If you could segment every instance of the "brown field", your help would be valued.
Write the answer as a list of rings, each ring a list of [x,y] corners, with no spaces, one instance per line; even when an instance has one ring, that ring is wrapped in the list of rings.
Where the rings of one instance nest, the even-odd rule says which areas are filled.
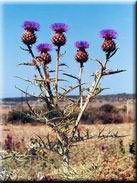
[[[8,133],[9,134],[13,136],[13,138],[20,140],[21,140],[23,137],[25,141],[29,141],[27,140],[33,137],[37,137],[35,136],[38,135],[42,137],[46,136],[49,133],[51,133],[51,129],[45,125],[36,125],[26,124],[18,125],[8,124],[6,125],[0,125],[0,134],[2,135],[1,139],[1,143],[6,137]],[[112,130],[114,132],[118,131],[119,133],[119,135],[129,135],[123,139],[125,142],[125,144],[130,137],[130,139],[134,138],[135,134],[135,124],[133,123],[125,123],[123,124],[109,124],[101,125],[103,124],[89,125],[80,125],[80,129],[81,127],[84,132],[84,129],[89,129],[89,131],[93,134],[94,134],[98,133],[99,129],[102,129],[105,125],[105,128],[104,133],[106,133],[110,130]]]
[[[135,162],[135,154],[130,152],[130,145],[134,143],[135,137],[135,120],[133,117],[133,106],[130,115],[130,122],[128,119],[125,112],[119,114],[123,117],[122,123],[114,124],[89,124],[91,121],[87,124],[81,124],[79,128],[83,134],[85,133],[88,128],[91,135],[98,135],[99,131],[105,127],[105,128],[102,134],[107,135],[110,131],[113,133],[118,132],[118,135],[126,137],[114,138],[111,137],[107,138],[98,138],[80,142],[81,143],[76,143],[71,147],[70,152],[70,160],[69,169],[66,170],[63,165],[62,157],[55,153],[45,149],[41,149],[36,152],[37,153],[36,157],[28,156],[28,145],[31,139],[38,139],[38,135],[39,136],[46,141],[46,136],[50,133],[50,140],[54,139],[55,135],[51,128],[41,124],[31,124],[27,123],[25,124],[21,123],[13,124],[6,121],[7,117],[2,119],[0,125],[0,153],[1,157],[6,154],[9,158],[0,160],[7,173],[6,172],[7,177],[2,180],[7,180],[9,177],[13,180],[38,180],[43,178],[41,177],[45,177],[45,179],[70,180],[109,180],[113,179],[120,180],[135,180],[136,175],[135,174],[136,169]],[[19,143],[20,144],[18,148],[10,151],[5,151],[4,146],[7,135],[12,136],[13,144]],[[121,110],[126,103],[122,101],[114,104],[118,110]],[[12,109],[8,108],[0,108],[0,114],[6,114],[8,117],[8,112]],[[102,144],[106,144],[108,146],[106,150],[103,150],[100,148]],[[104,102],[100,103],[96,102],[96,108],[104,104]],[[18,158],[13,158],[14,152],[15,152]],[[88,110],[92,112],[92,107],[89,106]],[[20,106],[16,106],[15,109],[18,110]],[[0,178],[1,180],[1,173]]]
[[[7,159],[3,161],[3,166],[8,167],[8,171],[13,175],[11,179],[18,180],[24,179],[31,180],[39,179],[43,176],[47,177],[51,179],[68,180],[80,179],[81,180],[108,180],[112,179],[125,180],[135,180],[135,156],[129,152],[129,143],[134,139],[135,125],[134,123],[123,123],[125,124],[98,125],[81,125],[81,130],[83,131],[88,128],[91,134],[96,134],[105,126],[104,134],[111,130],[114,132],[118,131],[118,135],[127,135],[126,137],[118,138],[114,138],[90,140],[74,145],[71,149],[70,154],[70,167],[67,171],[63,168],[62,160],[58,155],[51,152],[45,150],[46,154],[46,159],[44,160],[31,159],[27,160],[19,161],[11,159]],[[33,126],[28,124],[24,125],[16,125],[9,124],[0,126],[1,140],[1,144],[3,144],[4,140],[8,134],[12,135],[14,141],[17,142],[22,140],[20,139],[24,139],[25,143],[25,147],[31,137],[36,138],[36,135],[40,135],[43,139],[48,133],[51,134],[51,129],[43,125],[37,125]],[[109,148],[104,152],[99,149],[100,144],[108,144]],[[123,144],[121,148],[120,144],[120,140],[122,140]],[[124,148],[124,154],[122,150],[122,148]]]

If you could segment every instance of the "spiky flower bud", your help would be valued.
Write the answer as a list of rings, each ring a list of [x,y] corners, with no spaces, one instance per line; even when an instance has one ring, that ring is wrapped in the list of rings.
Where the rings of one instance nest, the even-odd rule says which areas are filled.
[[[55,33],[55,34],[52,38],[52,43],[56,46],[61,46],[65,45],[66,41],[66,36],[62,33]]]
[[[55,34],[52,38],[52,42],[54,45],[59,47],[65,45],[66,41],[66,37],[63,33],[63,32],[67,32],[68,28],[68,25],[67,25],[63,23],[55,23],[51,25],[51,29],[56,32],[55,33]]]
[[[116,45],[114,41],[112,40],[105,40],[102,45],[102,50],[107,53],[109,53],[115,50],[116,49]]]
[[[22,37],[22,39],[23,43],[27,45],[31,45],[35,43],[36,43],[37,38],[34,32],[39,30],[40,29],[40,25],[38,23],[30,21],[25,21],[22,26],[23,27],[25,31]]]
[[[50,44],[44,43],[42,43],[38,45],[37,48],[38,52],[40,52],[40,57],[39,58],[41,62],[44,62],[44,64],[49,64],[51,61],[51,55],[47,52],[52,50],[52,46]]]
[[[32,44],[36,43],[36,41],[37,39],[35,34],[29,31],[28,31],[24,32],[24,33],[22,37],[22,40],[24,44],[28,45],[32,45]]]
[[[76,61],[82,64],[88,60],[88,54],[86,50],[85,49],[89,48],[89,43],[86,41],[78,41],[75,43],[75,47],[78,48],[77,52],[75,56]]]
[[[117,32],[111,29],[105,29],[100,32],[101,36],[101,37],[105,39],[101,47],[102,47],[102,50],[107,53],[109,53],[115,50],[116,49],[116,45],[114,41],[114,40],[111,39],[116,39],[117,37]]]

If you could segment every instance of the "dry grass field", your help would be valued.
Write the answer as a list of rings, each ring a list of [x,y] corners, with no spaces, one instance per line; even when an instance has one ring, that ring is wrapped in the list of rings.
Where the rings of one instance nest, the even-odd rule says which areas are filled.
[[[31,157],[27,159],[24,158],[20,159],[9,158],[2,161],[3,165],[8,171],[11,176],[11,179],[18,180],[24,179],[31,180],[41,179],[41,177],[45,177],[47,179],[72,180],[76,179],[85,180],[107,180],[111,179],[130,180],[135,180],[135,156],[129,152],[129,145],[132,141],[134,139],[135,125],[134,123],[124,123],[126,124],[88,125],[81,125],[80,128],[83,131],[88,128],[91,134],[96,134],[105,126],[104,134],[111,130],[114,132],[118,131],[118,135],[127,135],[126,137],[118,138],[98,139],[90,140],[75,145],[71,148],[70,159],[70,167],[67,171],[63,168],[62,163],[62,159],[58,155],[43,149],[42,153],[38,152],[37,157],[43,157],[40,159]],[[38,134],[44,139],[45,136],[52,133],[50,129],[44,125],[37,125],[33,126],[29,124],[23,125],[16,125],[9,124],[0,126],[1,142],[1,147],[8,134],[13,137],[13,142],[20,142],[20,145],[17,150],[18,155],[24,154],[27,148],[27,145],[31,138],[36,138]],[[102,144],[106,144],[108,148],[104,149],[101,148]],[[11,155],[11,152],[8,154]]]
[[[26,124],[18,125],[8,124],[6,125],[0,125],[1,142],[3,142],[7,135],[8,134],[12,135],[13,139],[16,139],[21,140],[22,138],[26,141],[24,142],[28,142],[29,139],[34,138],[38,135],[42,137],[46,136],[49,133],[51,133],[51,128],[50,128],[45,125],[36,125]],[[80,127],[83,131],[88,128],[92,135],[93,134],[97,134],[100,128],[101,130],[104,126],[105,128],[104,133],[106,133],[107,134],[109,130],[111,130],[115,132],[118,131],[120,135],[128,135],[128,136],[123,138],[123,140],[125,143],[129,141],[127,140],[130,139],[134,138],[135,132],[135,124],[133,123],[127,123],[123,124],[109,124],[101,125],[103,124],[89,125],[80,125]]]
[[[123,136],[125,137],[113,138],[112,137],[106,138],[98,138],[92,139],[78,143],[76,143],[71,147],[70,152],[70,162],[69,169],[66,170],[63,165],[62,157],[55,153],[47,150],[43,148],[38,148],[35,152],[35,156],[30,149],[30,144],[31,140],[37,140],[39,135],[46,142],[46,136],[50,133],[50,139],[54,139],[55,135],[52,129],[43,124],[27,123],[24,124],[20,122],[12,123],[2,119],[0,125],[0,162],[3,164],[0,167],[0,180],[42,180],[40,179],[49,180],[91,180],[114,180],[112,179],[121,180],[135,180],[136,176],[136,169],[135,160],[136,152],[132,149],[135,149],[135,120],[128,121],[126,117],[126,112],[118,113],[123,117],[121,123],[101,124],[96,123],[94,124],[81,124],[79,128],[83,134],[85,133],[88,128],[90,134],[94,136],[98,135],[99,131],[104,128],[102,134],[107,135],[111,131],[112,134],[118,132],[118,136]],[[120,111],[123,110],[124,103],[115,103],[116,108]],[[5,114],[7,117],[10,109],[0,109],[0,115]],[[7,147],[7,141],[10,136],[10,142]],[[130,119],[132,119],[132,112],[130,115]],[[90,112],[94,113],[92,110],[89,110],[89,114]],[[105,119],[107,119],[108,112],[106,115]],[[15,110],[20,109],[17,106]],[[100,106],[104,104],[105,103],[101,103]],[[4,159],[5,156],[9,158]],[[97,107],[99,105],[97,102]]]

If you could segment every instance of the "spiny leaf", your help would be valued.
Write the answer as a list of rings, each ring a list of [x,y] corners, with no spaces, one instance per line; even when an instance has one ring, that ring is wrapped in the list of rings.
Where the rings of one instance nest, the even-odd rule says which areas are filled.
[[[39,97],[32,94],[28,93],[23,90],[19,88],[15,85],[15,88],[22,92],[23,93],[28,95],[34,97],[38,98]]]
[[[58,81],[63,81],[70,82],[64,79],[58,79]]]
[[[79,84],[73,87],[71,86],[70,85],[69,89],[64,92],[61,97],[63,97],[69,93],[73,90],[77,88],[81,85],[84,85],[85,83],[81,84]]]
[[[59,67],[62,66],[67,66],[65,67],[69,68],[68,65],[67,65],[63,63],[62,63],[58,65]]]
[[[113,52],[109,57],[109,59],[116,53],[119,48],[116,48]]]
[[[61,87],[60,87],[62,90],[67,91],[65,88]]]
[[[18,64],[17,65],[17,66],[24,65],[31,66],[35,66],[31,63],[28,62],[24,63],[26,62]]]
[[[55,82],[57,80],[55,78],[51,78],[51,82]],[[61,81],[70,82],[64,79],[58,79],[58,81]]]
[[[55,70],[51,70],[48,72],[52,73],[53,72],[57,72]],[[62,70],[58,70],[63,72],[65,71]]]
[[[16,76],[15,77],[17,78],[30,83],[33,84],[35,84],[30,80],[26,79]]]
[[[79,82],[79,78],[73,75],[65,73],[62,74],[65,75],[74,79],[78,80]]]
[[[122,72],[127,71],[125,70],[119,70],[113,71],[112,70],[108,71],[106,73],[106,70],[103,74],[103,76],[106,75],[110,75]]]

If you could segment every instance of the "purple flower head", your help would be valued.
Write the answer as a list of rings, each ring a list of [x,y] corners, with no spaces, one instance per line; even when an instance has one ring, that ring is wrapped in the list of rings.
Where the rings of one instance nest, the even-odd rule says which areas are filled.
[[[32,21],[25,21],[23,25],[21,26],[25,29],[23,30],[32,31],[38,31],[40,28],[40,24]]]
[[[75,43],[75,47],[80,49],[80,48],[84,49],[89,48],[89,43],[86,41],[78,41]]]
[[[38,45],[37,48],[38,52],[42,52],[41,53],[43,52],[47,52],[52,50],[52,45],[50,44],[44,43],[42,43]]]
[[[102,38],[109,39],[116,39],[117,37],[117,32],[111,29],[105,29],[101,31],[100,34]]]
[[[68,30],[68,25],[67,25],[63,23],[55,23],[51,25],[51,29],[56,32],[67,32]]]
[[[100,150],[103,151],[107,150],[109,146],[107,145],[109,144],[100,144]]]

